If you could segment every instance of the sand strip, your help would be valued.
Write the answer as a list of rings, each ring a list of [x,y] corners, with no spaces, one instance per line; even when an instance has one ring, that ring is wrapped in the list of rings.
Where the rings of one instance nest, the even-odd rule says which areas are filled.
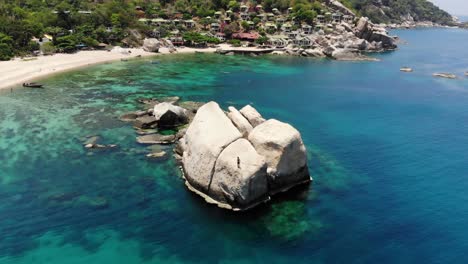
[[[156,56],[162,54],[170,54],[168,48],[161,48],[159,53],[153,53],[147,52],[142,49],[115,49],[111,51],[82,51],[72,54],[57,54],[50,56],[41,56],[33,58],[29,58],[24,60],[18,58],[8,61],[0,62],[0,89],[8,88],[19,85],[25,82],[28,82],[54,74],[86,66],[124,59],[130,59],[139,56],[143,57]],[[186,48],[179,48],[175,54],[185,53],[206,52],[211,53],[217,50],[213,48],[200,49]]]

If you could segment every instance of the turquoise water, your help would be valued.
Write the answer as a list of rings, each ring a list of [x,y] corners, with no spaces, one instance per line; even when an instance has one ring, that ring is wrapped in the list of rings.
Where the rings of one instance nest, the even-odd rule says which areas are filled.
[[[200,54],[157,57],[161,63],[156,65],[144,60],[106,64],[51,77],[43,81],[47,88],[43,90],[18,88],[0,93],[0,263],[309,263],[464,263],[468,255],[468,163],[468,79],[462,76],[468,68],[468,31],[456,30],[427,29],[394,32],[407,42],[396,52],[377,55],[382,62],[340,62],[291,57],[234,57]],[[139,108],[138,97],[180,96],[182,100],[217,101],[225,107],[251,103],[267,117],[287,121],[299,129],[308,148],[310,169],[314,181],[311,186],[297,189],[252,212],[241,214],[228,212],[206,204],[198,197],[188,192],[171,155],[159,160],[145,158],[150,149],[136,143],[134,129],[116,118],[122,113]],[[116,149],[87,151],[82,146],[83,139],[91,135],[99,135],[103,144],[119,144]],[[443,71],[459,74],[458,80],[436,79],[430,74]],[[415,68],[413,73],[398,72],[403,65]]]

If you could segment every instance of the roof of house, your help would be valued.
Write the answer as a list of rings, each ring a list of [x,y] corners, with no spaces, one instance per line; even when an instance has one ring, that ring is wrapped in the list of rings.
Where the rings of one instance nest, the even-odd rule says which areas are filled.
[[[261,36],[256,32],[250,32],[248,33],[244,32],[242,33],[235,33],[231,36],[234,38],[241,39],[255,40],[259,38]]]

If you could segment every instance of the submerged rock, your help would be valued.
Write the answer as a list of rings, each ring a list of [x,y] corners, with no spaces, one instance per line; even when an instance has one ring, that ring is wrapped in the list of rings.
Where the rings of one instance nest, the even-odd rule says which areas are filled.
[[[146,129],[153,128],[157,125],[158,120],[153,116],[145,115],[147,116],[138,117],[134,123],[133,122],[134,127],[142,129]]]
[[[91,198],[85,199],[86,205],[92,209],[104,209],[109,207],[109,203],[107,199],[103,197],[93,197],[95,198]]]
[[[161,151],[159,152],[155,152],[147,154],[146,157],[153,158],[161,158],[165,156],[166,154],[166,152],[165,151]]]
[[[433,75],[434,77],[438,77],[451,79],[455,79],[458,77],[454,74],[448,73],[434,73]]]
[[[406,72],[413,72],[413,69],[409,67],[403,67],[399,69],[401,70],[399,71]]]
[[[126,122],[134,122],[138,117],[138,115],[136,113],[132,112],[131,113],[127,113],[120,116],[120,120]]]
[[[187,187],[204,198],[207,202],[216,204],[220,207],[235,210],[246,210],[270,199],[271,195],[311,180],[308,170],[305,147],[298,131],[288,124],[273,120],[264,121],[260,114],[251,106],[246,106],[239,112],[233,107],[229,108],[230,112],[225,114],[216,102],[210,102],[200,108],[188,128],[184,137],[179,140],[175,149],[176,157],[182,156],[181,160]]]
[[[145,135],[137,137],[137,142],[141,144],[169,144],[174,143],[176,138],[175,135],[168,135],[152,134],[148,134],[150,135]]]

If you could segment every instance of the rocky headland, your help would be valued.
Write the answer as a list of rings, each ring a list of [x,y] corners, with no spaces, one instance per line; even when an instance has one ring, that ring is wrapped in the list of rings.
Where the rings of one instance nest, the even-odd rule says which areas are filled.
[[[283,48],[260,49],[250,48],[237,48],[237,49],[222,47],[217,50],[217,53],[228,55],[236,53],[258,55],[269,53],[280,55],[287,55],[308,57],[327,58],[338,60],[351,61],[367,60],[372,61],[378,60],[365,54],[392,50],[396,50],[398,38],[395,36],[390,36],[385,28],[375,24],[365,17],[361,17],[355,25],[343,22],[335,26],[335,30],[327,34],[322,30],[307,36],[307,41],[311,43],[307,48],[299,45],[290,44]]]

